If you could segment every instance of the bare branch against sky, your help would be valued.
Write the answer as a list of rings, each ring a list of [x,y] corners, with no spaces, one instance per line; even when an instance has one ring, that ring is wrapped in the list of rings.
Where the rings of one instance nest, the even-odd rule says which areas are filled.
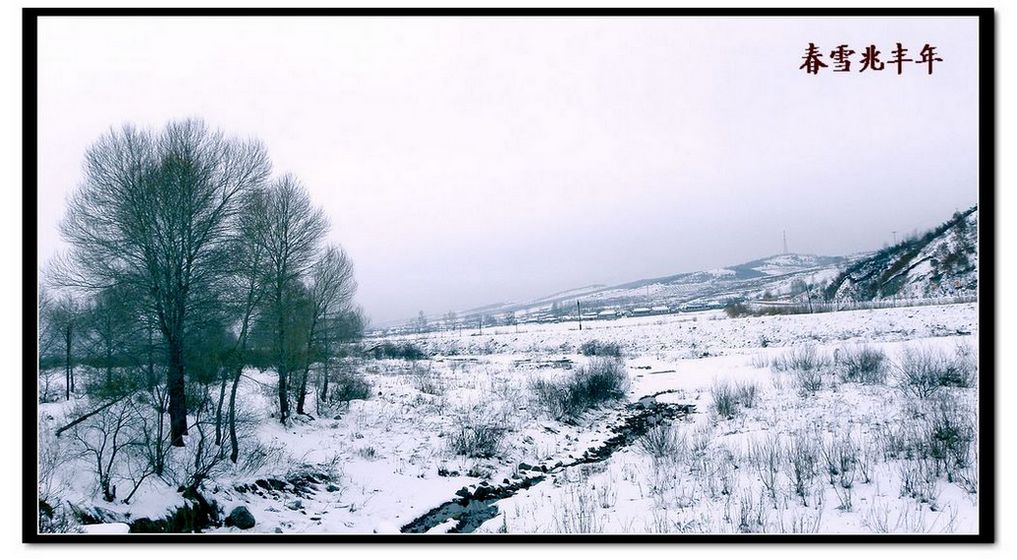
[[[508,300],[523,300],[591,283],[612,283],[731,264],[780,252],[785,229],[790,251],[839,255],[878,248],[898,233],[929,227],[977,201],[977,21],[940,19],[570,18],[320,18],[42,18],[39,27],[39,238],[41,263],[62,248],[57,227],[67,195],[81,181],[84,150],[110,127],[129,122],[156,128],[175,118],[201,117],[214,127],[263,140],[277,172],[297,174],[333,223],[328,242],[342,244],[356,265],[359,300],[376,323]],[[932,76],[920,72],[811,76],[797,68],[809,42],[831,49],[842,42],[854,45],[935,44],[944,61]]]

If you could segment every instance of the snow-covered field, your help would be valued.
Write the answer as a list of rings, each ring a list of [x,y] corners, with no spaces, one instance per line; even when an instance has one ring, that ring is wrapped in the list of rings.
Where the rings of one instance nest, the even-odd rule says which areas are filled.
[[[240,401],[265,454],[248,470],[224,470],[205,482],[202,492],[226,513],[243,504],[254,515],[256,532],[397,532],[435,507],[460,498],[479,532],[977,532],[977,443],[973,439],[978,387],[942,387],[921,398],[906,391],[899,378],[908,359],[930,354],[951,362],[977,359],[977,305],[954,305],[731,319],[716,311],[585,323],[542,324],[458,332],[437,332],[364,342],[411,342],[426,350],[429,360],[363,359],[351,365],[364,373],[371,384],[371,397],[313,417],[301,417],[284,426],[273,419],[273,372],[246,371]],[[589,410],[572,423],[553,419],[535,400],[531,386],[535,379],[563,379],[590,362],[579,347],[590,340],[618,344],[631,384],[623,400]],[[47,475],[50,492],[80,508],[101,507],[108,522],[158,517],[181,502],[173,486],[152,476],[129,504],[105,502],[97,495],[89,457],[67,451]],[[636,410],[663,408],[668,403],[695,405],[692,413],[672,420],[651,413],[649,432],[617,447],[607,458],[570,464],[611,438]],[[842,382],[843,359],[861,346],[885,352],[886,383]],[[73,440],[48,433],[71,417],[73,402],[40,404],[42,447],[71,448]],[[780,365],[802,348],[814,353],[819,385],[805,391],[800,371]],[[729,387],[737,396],[731,409],[718,414],[715,399]],[[463,529],[457,518],[426,524],[430,531]],[[917,441],[943,444],[928,453]],[[222,525],[209,531],[239,531]],[[484,489],[512,488],[499,494]]]

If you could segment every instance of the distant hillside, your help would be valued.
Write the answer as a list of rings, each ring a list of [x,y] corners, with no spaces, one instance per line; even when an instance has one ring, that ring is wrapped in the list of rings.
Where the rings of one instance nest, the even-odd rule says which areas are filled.
[[[834,257],[788,253],[769,257],[723,268],[710,270],[676,274],[671,276],[640,280],[616,286],[612,289],[625,289],[642,287],[650,285],[682,285],[719,282],[731,282],[774,277],[821,269],[845,263],[844,257]]]
[[[770,297],[792,294],[803,289],[805,284],[813,284],[837,274],[837,267],[846,263],[846,258],[797,254],[782,254],[713,270],[682,273],[665,277],[640,280],[612,287],[584,297],[584,301],[603,305],[662,304],[672,306],[686,304],[716,304],[731,299]]]
[[[975,295],[978,285],[977,273],[978,269],[978,214],[977,205],[963,212],[958,212],[948,221],[920,236],[913,237],[853,262],[828,284],[823,292],[827,299],[873,300],[899,297],[910,298]]]
[[[807,286],[814,286],[833,278],[848,261],[843,257],[791,254],[782,254],[714,270],[681,273],[664,277],[644,279],[613,286],[594,285],[561,292],[523,303],[497,304],[460,312],[463,317],[482,313],[494,317],[511,313],[526,315],[546,313],[571,313],[577,298],[582,300],[585,309],[592,312],[604,309],[630,310],[641,307],[673,310],[683,306],[718,306],[732,299],[789,298],[805,290]]]
[[[568,299],[572,299],[584,296],[604,290],[607,286],[600,284],[596,284],[588,286],[569,290],[557,293],[534,300],[528,305],[534,305],[544,303],[551,303]]]
[[[584,315],[605,312],[608,316],[667,312],[720,307],[732,301],[768,302],[772,304],[812,302],[817,299],[865,301],[892,298],[920,298],[976,295],[977,288],[978,253],[977,246],[978,212],[976,205],[924,234],[914,236],[882,250],[841,257],[787,253],[776,255],[718,269],[680,273],[668,276],[638,280],[613,286],[593,285],[561,292],[522,303],[497,303],[460,312],[460,317],[470,323],[483,316],[486,321],[560,319],[574,313],[577,298],[581,300]]]

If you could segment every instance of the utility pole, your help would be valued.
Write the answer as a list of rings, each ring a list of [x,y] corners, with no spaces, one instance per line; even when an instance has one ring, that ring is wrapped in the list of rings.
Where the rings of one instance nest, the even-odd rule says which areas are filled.
[[[788,247],[787,243],[786,230],[783,230],[782,234],[783,236],[783,254],[788,254]]]
[[[897,243],[897,232],[895,229],[892,233],[893,235],[893,240],[895,246]]]
[[[577,299],[576,303],[577,305],[577,313],[579,324],[579,329],[581,332],[582,328],[582,317],[580,301]]]

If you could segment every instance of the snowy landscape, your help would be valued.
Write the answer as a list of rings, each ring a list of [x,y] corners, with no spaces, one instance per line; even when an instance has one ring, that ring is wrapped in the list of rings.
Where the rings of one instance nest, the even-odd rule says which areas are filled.
[[[450,10],[414,17],[337,13],[326,17],[154,16],[94,17],[25,11],[26,40],[35,40],[38,114],[25,116],[35,159],[36,252],[25,252],[36,272],[36,354],[25,359],[25,456],[38,462],[25,473],[25,541],[460,540],[544,540],[681,540],[979,541],[992,538],[989,465],[992,375],[979,341],[990,334],[981,243],[992,236],[990,172],[986,172],[986,69],[978,62],[992,21],[949,9],[931,16],[775,12],[771,17],[688,17],[657,12],[466,17]]]
[[[40,524],[59,531],[146,531],[382,533],[974,533],[978,529],[977,303],[941,303],[933,298],[880,308],[807,313],[731,314],[730,308],[600,320],[504,324],[478,330],[436,326],[422,333],[367,336],[343,357],[314,367],[313,410],[280,423],[272,368],[245,368],[239,385],[245,453],[236,465],[216,460],[215,453],[168,448],[164,474],[155,477],[145,466],[151,444],[134,423],[152,393],[133,394],[57,436],[56,431],[109,399],[85,394],[62,400],[61,372],[43,372],[40,409]],[[927,282],[930,265],[923,248],[909,268]],[[95,478],[103,471],[116,496],[105,501]],[[968,267],[951,275],[950,287],[972,281]],[[339,391],[322,400],[320,386],[326,376]],[[83,366],[76,376],[101,379],[104,371]],[[180,490],[199,468],[206,469],[189,493]],[[958,237],[951,231],[929,240],[935,247]],[[216,384],[212,383],[206,413],[213,413]],[[597,386],[578,398],[583,381]],[[120,457],[111,456],[119,433]]]

